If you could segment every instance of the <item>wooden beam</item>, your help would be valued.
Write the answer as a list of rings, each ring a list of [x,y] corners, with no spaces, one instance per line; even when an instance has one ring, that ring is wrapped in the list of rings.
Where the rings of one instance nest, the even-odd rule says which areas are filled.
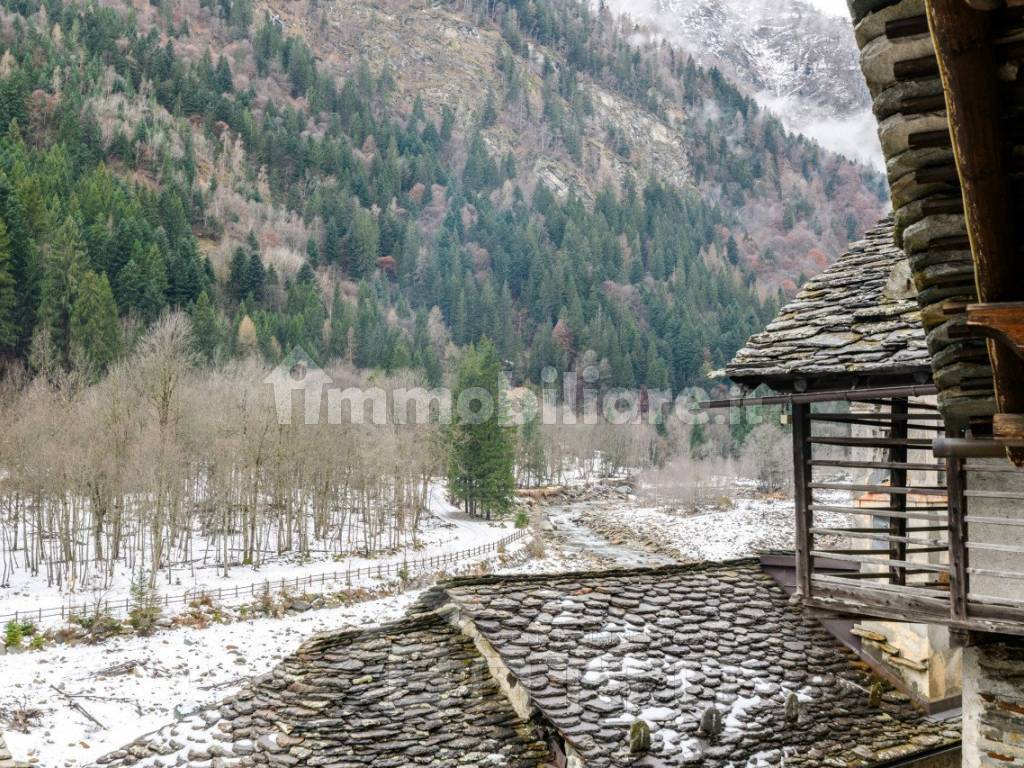
[[[796,564],[796,589],[798,595],[805,598],[810,595],[812,566],[810,557],[811,541],[810,529],[813,525],[813,491],[811,487],[812,469],[810,465],[812,447],[810,441],[810,403],[794,403],[792,407],[792,429],[794,472],[795,532]]]
[[[1024,288],[1018,274],[1016,246],[1009,205],[1010,199],[998,88],[997,68],[991,38],[991,14],[974,9],[960,0],[926,0],[926,10],[943,86],[953,149],[962,192],[965,219],[974,263],[978,300],[985,303],[1024,300]],[[993,380],[998,410],[1004,413],[1024,413],[1024,360],[989,340],[988,349],[993,369]],[[1024,453],[1010,450],[1010,457],[1016,463],[1024,461]]]
[[[1019,440],[1024,439],[1024,414],[1014,414],[1000,413],[994,415],[993,424],[993,433],[996,438],[1007,440]]]
[[[990,338],[1000,341],[1009,349],[1024,359],[1024,302],[1006,302],[997,304],[992,303],[968,305],[966,309],[967,315],[967,325]]]
[[[951,619],[961,621],[968,620],[968,608],[967,595],[969,591],[969,552],[966,546],[968,531],[966,507],[964,493],[964,475],[963,460],[956,457],[947,458],[947,469],[946,474],[949,492],[949,528],[948,532],[951,570],[950,575]]]
[[[907,560],[907,545],[899,539],[906,537],[907,522],[905,518],[889,517],[889,532],[892,537],[889,548],[891,559],[898,561]],[[900,441],[908,439],[908,424],[905,418],[909,413],[908,400],[896,398],[891,402],[890,411],[892,418],[890,436]],[[888,460],[897,466],[890,470],[890,488],[907,487],[908,472],[897,465],[908,461],[908,452],[905,444],[890,446]],[[889,495],[891,512],[905,513],[907,509],[907,495],[894,493]],[[906,584],[906,573],[898,568],[890,568],[890,583],[900,585]]]

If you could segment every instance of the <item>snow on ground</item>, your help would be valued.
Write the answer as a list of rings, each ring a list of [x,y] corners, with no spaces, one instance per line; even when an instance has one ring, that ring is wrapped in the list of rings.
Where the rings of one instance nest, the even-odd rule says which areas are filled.
[[[750,484],[737,482],[722,502],[700,505],[695,512],[668,505],[648,506],[641,503],[590,502],[570,505],[563,509],[576,524],[582,523],[616,545],[629,544],[683,561],[721,560],[749,556],[768,549],[793,549],[793,499],[765,496],[755,493]],[[815,521],[823,527],[838,527],[850,523],[851,517],[845,514],[818,512]],[[819,493],[819,501],[836,506],[850,506],[849,495],[841,492]]]
[[[492,544],[512,532],[512,523],[508,521],[489,522],[469,517],[447,501],[443,483],[435,483],[430,487],[418,548],[410,547],[379,557],[347,557],[339,559],[330,555],[315,555],[305,559],[292,555],[282,556],[257,567],[239,566],[231,568],[227,577],[218,567],[178,568],[173,571],[171,584],[167,582],[166,572],[160,572],[157,586],[160,594],[173,598],[203,590],[214,593],[221,589],[225,604],[236,591],[242,596],[232,603],[250,602],[254,589],[258,592],[266,582],[279,583],[283,580],[338,574],[345,580],[345,573],[449,555],[469,549]],[[69,591],[47,586],[44,573],[34,577],[20,570],[11,578],[9,586],[0,588],[0,617],[19,612],[42,627],[61,624],[60,614],[48,618],[44,612],[66,606],[91,606],[98,600],[124,605],[130,591],[131,573],[122,566],[107,589],[98,585]],[[42,619],[37,618],[41,608],[44,613]]]
[[[280,618],[262,618],[205,628],[162,631],[149,638],[115,638],[97,646],[51,646],[42,651],[0,656],[0,717],[22,706],[39,708],[42,716],[29,733],[4,732],[13,754],[45,768],[80,767],[150,731],[236,692],[246,678],[266,672],[314,632],[363,626],[399,618],[419,593],[412,592],[340,608],[313,610]],[[546,538],[544,555],[503,569],[505,573],[550,573],[619,566],[654,565],[676,560],[723,559],[751,554],[758,549],[792,546],[792,500],[763,498],[743,483],[733,488],[731,506],[706,505],[688,514],[666,505],[654,506],[636,499],[577,502],[548,509],[555,530]],[[509,528],[466,518],[445,501],[440,485],[431,491],[430,508],[437,522],[427,549],[419,553],[453,551],[492,542],[510,533]],[[336,570],[337,562],[279,563],[268,569],[235,569],[232,578],[264,580],[270,571],[288,576],[318,568]],[[128,661],[142,662],[139,673],[102,677],[97,672]],[[68,699],[50,686],[59,687],[105,726],[101,729],[72,707]],[[0,612],[6,611],[6,594],[0,591]],[[220,580],[213,574],[206,574],[214,588]],[[493,561],[494,553],[478,558]]]
[[[0,711],[26,706],[41,708],[41,720],[28,734],[5,730],[4,737],[15,758],[34,760],[42,768],[86,765],[106,753],[197,708],[200,704],[215,702],[238,690],[245,678],[264,673],[315,632],[356,627],[398,619],[420,593],[411,592],[345,607],[209,627],[201,630],[174,630],[147,637],[114,638],[99,645],[54,646],[42,651],[0,656]],[[131,660],[144,663],[139,673],[97,678],[99,671]],[[104,725],[103,730],[91,722],[50,686],[59,687]]]
[[[227,624],[213,624],[201,629],[190,627],[160,631],[149,637],[115,637],[96,645],[51,645],[42,650],[0,655],[0,718],[10,717],[15,710],[31,707],[41,711],[27,734],[3,728],[7,744],[16,759],[26,759],[43,768],[66,768],[89,765],[97,758],[153,730],[237,692],[247,678],[264,673],[313,634],[322,631],[354,628],[400,619],[421,589],[339,608],[317,609],[276,618],[259,618]],[[97,673],[128,661],[140,663],[135,673],[102,676]],[[472,562],[494,566],[496,555],[492,552],[481,555]],[[72,699],[103,724],[102,728],[72,707]],[[549,566],[549,570],[567,570],[568,563],[556,557]],[[506,554],[522,554],[519,543]],[[504,572],[515,572],[524,567],[509,566]],[[464,571],[466,562],[452,567]],[[71,701],[54,686],[72,697]]]
[[[265,672],[315,632],[356,627],[399,619],[419,592],[409,592],[343,607],[312,610],[279,618],[261,618],[198,629],[190,628],[161,631],[150,637],[116,637],[97,645],[52,645],[42,650],[0,656],[0,719],[7,719],[19,708],[41,710],[28,734],[4,728],[4,736],[14,756],[46,768],[87,765],[100,756],[199,707],[236,692],[246,678]],[[437,483],[430,491],[422,548],[374,559],[348,558],[339,562],[331,558],[303,562],[285,557],[259,568],[233,568],[229,577],[220,576],[215,569],[197,570],[194,579],[160,587],[173,595],[197,588],[229,590],[275,580],[430,558],[491,544],[512,533],[511,522],[488,522],[468,517],[446,500],[443,486]],[[37,579],[0,591],[0,613],[60,605],[61,595]],[[447,566],[453,572],[486,562],[493,568],[498,554],[491,550]],[[99,671],[131,661],[140,663],[134,673],[98,677]],[[352,586],[377,588],[390,579],[366,578],[352,581]],[[123,599],[130,583],[125,581],[106,593],[107,599]],[[76,702],[103,724],[102,729],[71,705]],[[510,546],[506,554],[520,553],[524,542]],[[80,593],[71,597],[77,604],[91,597]]]

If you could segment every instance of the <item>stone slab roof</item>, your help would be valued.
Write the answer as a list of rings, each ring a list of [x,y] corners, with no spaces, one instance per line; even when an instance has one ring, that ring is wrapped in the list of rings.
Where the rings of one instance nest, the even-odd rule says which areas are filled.
[[[427,591],[405,620],[370,630],[330,633],[312,638],[275,668],[218,705],[197,712],[98,760],[104,766],[243,768],[258,766],[411,768],[415,766],[488,766],[492,768],[545,768],[554,764],[549,744],[565,745],[586,767],[699,765],[703,768],[777,768],[783,757],[790,768],[861,768],[959,741],[958,724],[931,722],[902,695],[891,691],[872,702],[873,680],[853,654],[795,606],[755,559],[645,569],[455,580]],[[630,751],[630,730],[649,729],[650,745],[638,754]]]
[[[442,616],[432,614],[368,630],[324,634],[309,640],[277,667],[219,705],[150,734],[97,761],[104,766],[202,766],[206,768],[247,768],[251,766],[330,766],[334,768],[411,768],[415,766],[489,766],[493,768],[535,768],[545,765],[549,753],[530,725],[520,721],[470,640]]]
[[[888,693],[877,707],[869,700],[872,680],[855,657],[813,619],[805,617],[755,559],[629,571],[453,582],[431,597],[452,600],[498,653],[541,714],[579,751],[587,768],[633,765],[727,767],[779,765],[783,755],[787,766],[865,766],[959,739],[958,727],[930,722],[902,694]],[[637,718],[646,722],[652,730],[650,753],[640,756],[629,753],[629,728]],[[718,737],[701,730],[714,707],[724,728]]]
[[[726,367],[726,374],[735,381],[753,386],[764,382],[772,385],[803,378],[842,377],[887,377],[910,374],[929,374],[930,360],[910,268],[902,250],[893,243],[893,222],[888,218],[866,234],[830,267],[804,284],[797,295],[762,332],[754,334]]]

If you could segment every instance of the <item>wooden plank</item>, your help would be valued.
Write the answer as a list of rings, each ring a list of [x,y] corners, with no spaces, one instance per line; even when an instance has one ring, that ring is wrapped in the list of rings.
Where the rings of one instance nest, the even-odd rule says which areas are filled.
[[[969,567],[965,570],[970,574],[994,577],[1003,579],[1024,580],[1024,572],[1007,571],[1003,570]]]
[[[981,604],[972,606],[970,619],[964,621],[951,619],[948,605],[935,600],[897,596],[878,595],[858,585],[851,585],[846,593],[838,586],[827,588],[831,594],[816,596],[803,602],[807,606],[825,611],[833,611],[857,618],[870,617],[908,622],[939,624],[949,626],[957,630],[997,634],[1024,635],[1024,612],[1004,606],[988,606]]]
[[[960,0],[926,0],[926,10],[945,95],[951,141],[963,196],[965,221],[974,264],[978,300],[984,304],[1024,300],[1024,281],[1020,281],[1016,238],[1008,202],[1011,198],[1003,147],[1003,125],[998,88],[997,64],[992,43],[991,15],[971,8]],[[998,410],[1003,413],[1024,413],[1024,358],[990,341],[988,347]],[[1012,449],[1007,453],[1018,464],[1024,460],[1024,451]]]
[[[1024,599],[975,593],[968,593],[968,600],[973,603],[979,603],[987,605],[1002,605],[1020,607],[1024,607]]]
[[[877,560],[861,555],[848,555],[832,551],[811,550],[809,555],[813,558],[820,557],[824,558],[829,557],[833,559],[876,566],[901,567],[909,567],[941,573],[947,573],[951,570],[948,565],[905,561],[896,561],[891,559]],[[878,550],[880,554],[887,555],[886,550]]]
[[[796,586],[797,594],[805,597],[810,595],[812,565],[810,555],[811,541],[809,530],[813,524],[813,492],[810,487],[812,472],[809,462],[811,458],[812,448],[810,441],[810,403],[794,403],[792,407],[792,430],[794,473],[795,533],[796,559]]]
[[[812,420],[816,423],[829,423],[846,424],[884,429],[888,429],[891,425],[886,417],[869,418],[852,414],[822,414],[812,416]],[[910,429],[939,432],[944,431],[944,426],[939,423],[913,423],[905,416],[903,420]]]
[[[1024,546],[981,542],[975,541],[967,541],[964,546],[969,550],[988,551],[1024,555]]]
[[[923,587],[886,584],[864,586],[864,589],[881,593],[914,597],[921,596],[929,596],[941,599],[947,598],[948,594],[945,590]],[[850,586],[844,585],[842,578],[829,575],[815,575],[814,580],[823,583],[844,586],[849,590]]]
[[[969,609],[970,617],[968,621],[972,628],[982,631],[993,631],[1011,634],[1024,634],[1024,610],[1014,607],[990,604],[978,601],[970,602]],[[978,624],[984,620],[1001,625],[1000,629],[983,630]]]
[[[925,508],[912,508],[904,513],[894,513],[886,508],[860,508],[812,504],[812,512],[831,512],[873,516],[878,517],[892,517],[898,515],[905,519],[912,520],[925,520],[946,523],[948,517],[944,514],[931,514],[920,510]],[[946,506],[936,508],[926,508],[938,510],[946,512]]]
[[[964,520],[969,524],[998,525],[1013,527],[1024,527],[1024,518],[1013,519],[988,516],[971,515],[967,515]]]
[[[888,580],[889,576],[887,572],[883,573],[857,572],[851,572],[838,575],[839,578],[846,580],[854,580],[883,579]],[[914,569],[905,569],[908,576],[927,573],[934,576],[934,573],[929,571],[921,571]]]
[[[914,449],[931,450],[933,441],[926,439],[918,439],[894,440],[890,438],[872,438],[817,436],[811,437],[811,442],[815,444],[851,447],[872,447],[887,448],[896,445],[904,445],[908,448]]]
[[[809,531],[815,535],[832,535],[845,538],[877,541],[887,543],[901,543],[905,545],[919,545],[925,547],[936,547],[936,551],[947,551],[947,541],[938,539],[919,539],[903,535],[879,533],[877,528],[872,532],[862,529],[823,528],[815,527]],[[877,550],[882,554],[886,550]]]
[[[926,486],[916,487],[845,483],[833,482],[818,482],[809,484],[812,489],[825,490],[844,490],[875,493],[904,497],[908,495],[914,495],[934,497],[946,497],[947,491],[946,487]],[[901,481],[905,483],[905,472],[900,477]],[[895,511],[902,511],[904,507],[897,507]]]
[[[897,465],[893,462],[883,461],[862,461],[846,460],[816,459],[811,462],[812,466],[840,468],[885,469],[892,469]],[[940,472],[945,470],[945,464],[918,462],[902,462],[899,466],[910,471],[917,471],[928,472],[933,471]]]
[[[967,490],[964,495],[969,498],[980,498],[1019,501],[1024,501],[1024,494],[1017,492],[989,491],[979,490]]]
[[[997,465],[991,464],[989,465],[977,464],[967,460],[965,468],[968,473],[1019,473],[1021,468],[1011,465]]]
[[[944,418],[938,413],[927,412],[929,413],[913,413],[888,415],[884,414],[867,415],[847,413],[818,413],[812,414],[812,421],[819,422],[870,424],[888,428],[890,420],[899,419],[906,421],[911,421],[918,419],[925,421],[930,420],[940,423]]]
[[[963,460],[952,456],[947,461],[947,481],[949,489],[949,534],[951,601],[951,618],[958,620],[966,620],[968,616],[967,594],[969,589],[968,552],[964,545],[968,536],[964,490]]]

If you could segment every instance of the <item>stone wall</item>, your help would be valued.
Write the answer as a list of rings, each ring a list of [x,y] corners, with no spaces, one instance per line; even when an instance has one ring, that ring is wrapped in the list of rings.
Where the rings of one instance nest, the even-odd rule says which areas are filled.
[[[964,653],[963,730],[963,768],[1012,768],[1024,765],[1024,642],[1019,643],[983,645],[967,648]]]
[[[956,707],[955,699],[961,694],[961,648],[951,647],[948,629],[940,626],[899,622],[873,621],[862,621],[855,631],[862,639],[862,652],[887,672],[888,676],[902,682],[902,689],[908,691],[923,705],[940,709]]]

